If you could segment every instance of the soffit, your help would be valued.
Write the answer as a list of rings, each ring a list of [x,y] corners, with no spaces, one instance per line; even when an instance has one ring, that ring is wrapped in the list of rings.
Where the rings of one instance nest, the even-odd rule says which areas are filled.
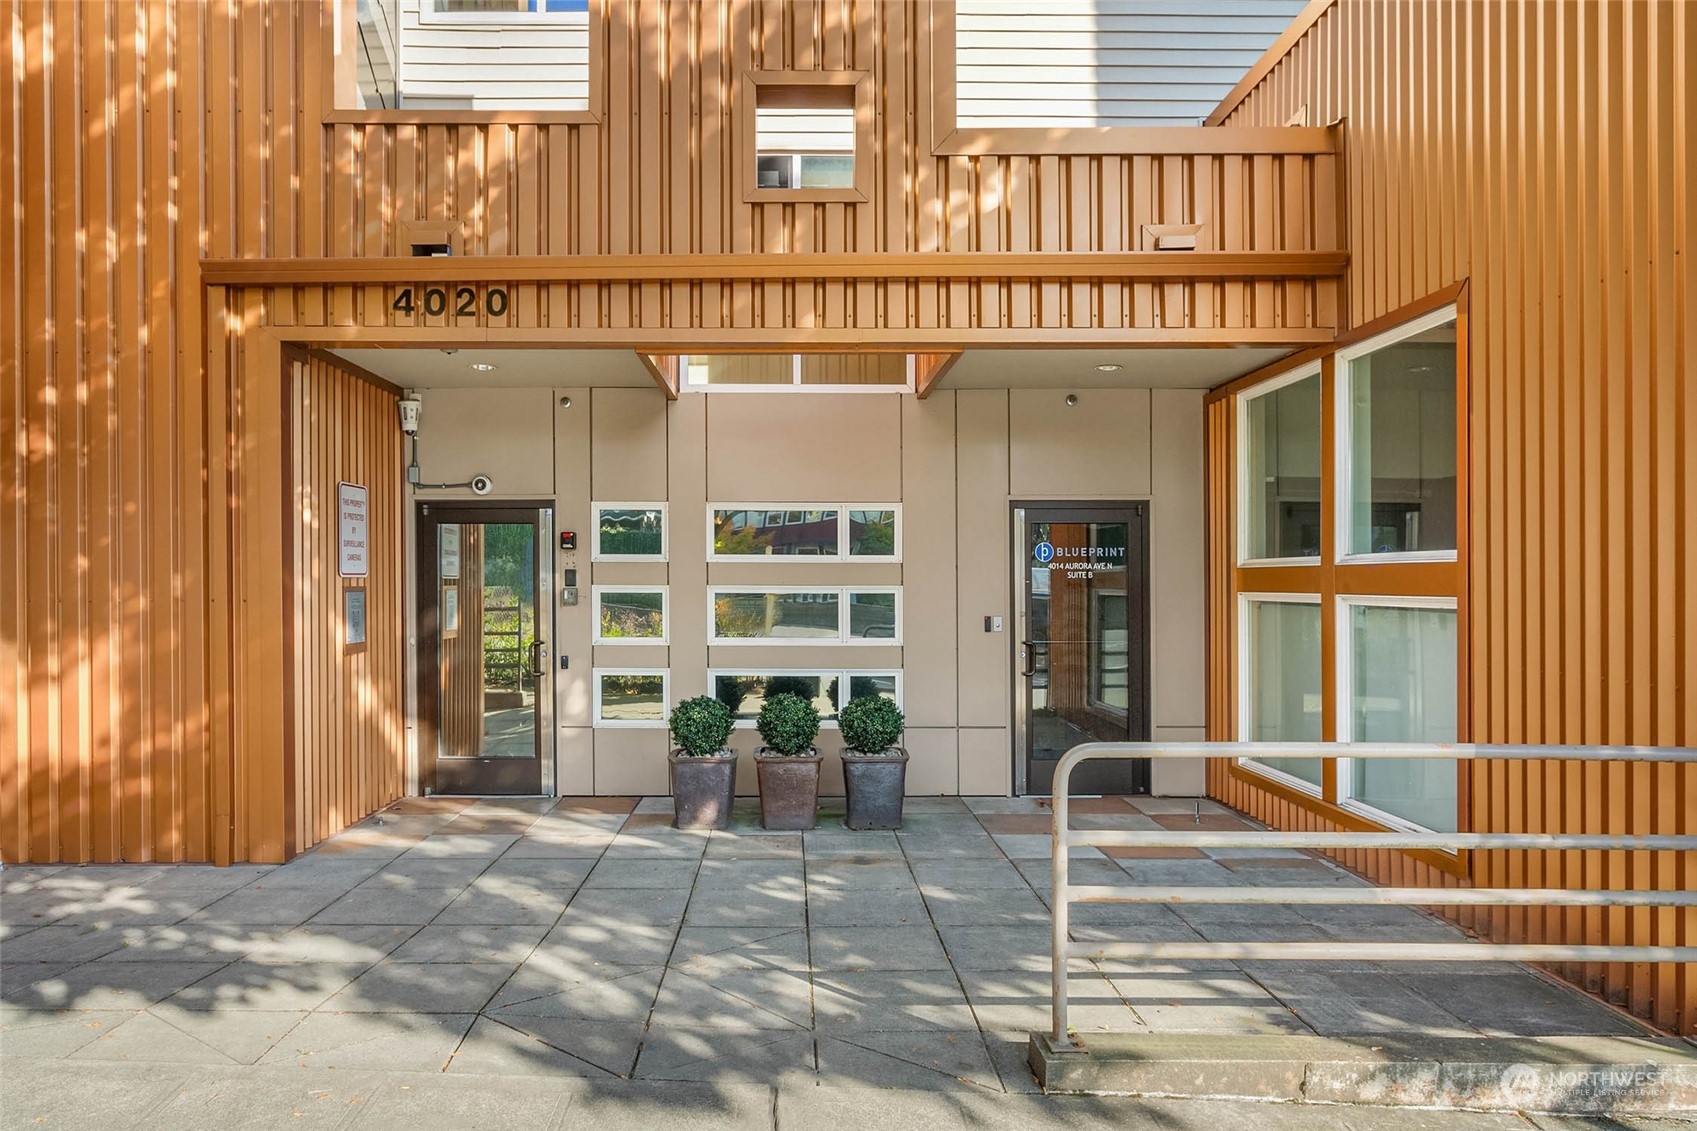
[[[1112,349],[967,349],[940,382],[939,389],[1002,388],[1092,389],[1097,388],[1175,388],[1208,389],[1258,369],[1291,353],[1289,349],[1258,347],[1222,348],[1186,348]],[[655,380],[633,351],[616,349],[513,349],[463,348],[450,353],[434,348],[343,348],[331,352],[404,388],[652,387]],[[1119,370],[1103,372],[1099,365],[1119,365]],[[474,370],[473,365],[494,365],[492,370]]]

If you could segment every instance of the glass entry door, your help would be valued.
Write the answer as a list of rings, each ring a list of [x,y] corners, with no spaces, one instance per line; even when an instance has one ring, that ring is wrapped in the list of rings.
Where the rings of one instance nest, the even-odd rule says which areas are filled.
[[[420,505],[418,526],[420,782],[424,792],[442,794],[537,794],[552,791],[552,746],[550,662],[551,609],[547,545],[552,536],[552,510],[533,506],[430,503]]]
[[[1145,741],[1149,739],[1147,503],[1089,506],[1026,506],[1015,510],[1018,573],[1016,719],[1019,737],[1016,779],[1025,794],[1050,794],[1057,761],[1074,746],[1091,741]],[[1143,793],[1149,789],[1149,761],[1087,761],[1071,777],[1072,792],[1080,794]]]

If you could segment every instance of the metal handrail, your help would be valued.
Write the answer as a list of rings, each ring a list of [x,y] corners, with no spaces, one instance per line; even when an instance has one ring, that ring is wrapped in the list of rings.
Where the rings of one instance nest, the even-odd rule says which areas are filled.
[[[1073,942],[1070,937],[1069,902],[1296,904],[1369,903],[1412,906],[1513,905],[1608,907],[1697,906],[1697,892],[1487,888],[1374,888],[1340,891],[1333,887],[1208,887],[1105,885],[1068,886],[1070,847],[1255,847],[1338,849],[1697,851],[1697,835],[1657,835],[1542,833],[1288,832],[1137,832],[1069,829],[1069,782],[1074,767],[1086,760],[1303,757],[1307,756],[1381,759],[1534,760],[1697,764],[1697,748],[1441,744],[1208,742],[1202,743],[1097,743],[1076,745],[1059,760],[1053,779],[1052,872],[1053,876],[1052,997],[1051,1052],[1083,1051],[1068,1031],[1068,959],[1115,958],[1259,960],[1332,960],[1349,957],[1381,961],[1697,962],[1697,946],[1659,946],[1460,943],[1277,942]]]

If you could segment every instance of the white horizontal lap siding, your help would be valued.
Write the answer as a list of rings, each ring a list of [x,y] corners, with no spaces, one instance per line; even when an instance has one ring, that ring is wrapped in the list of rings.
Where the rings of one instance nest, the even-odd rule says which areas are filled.
[[[435,22],[421,15],[421,0],[400,0],[400,99],[403,107],[454,109],[522,109],[567,110],[588,108],[589,51],[587,15],[545,19],[516,15],[508,22]]]
[[[958,0],[956,59],[957,125],[964,127],[1194,125],[1207,115],[1305,6],[1303,0],[1015,0]]]
[[[811,109],[759,107],[756,120],[758,152],[764,154],[803,153],[853,153],[855,146],[853,110],[826,112]]]

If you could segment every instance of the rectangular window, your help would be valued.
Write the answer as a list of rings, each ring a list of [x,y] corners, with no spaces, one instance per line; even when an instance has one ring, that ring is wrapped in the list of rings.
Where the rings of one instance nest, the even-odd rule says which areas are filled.
[[[1260,742],[1319,742],[1322,738],[1322,715],[1321,609],[1319,595],[1256,595],[1244,596],[1243,736],[1244,740]],[[1263,758],[1246,764],[1289,779],[1298,786],[1318,793],[1323,783],[1323,758]]]
[[[594,725],[608,727],[665,727],[669,700],[669,671],[662,669],[649,670],[631,669],[596,669],[593,678],[594,695],[593,714]]]
[[[1419,555],[1452,558],[1457,546],[1457,508],[1456,321],[1453,311],[1442,311],[1339,355],[1340,404],[1338,454],[1341,486],[1339,544],[1345,555]]]
[[[825,724],[834,726],[840,707],[855,699],[870,696],[881,696],[901,703],[901,673],[896,671],[848,671],[807,669],[803,670],[764,672],[715,670],[708,673],[713,695],[730,708],[739,727],[752,727],[767,699],[780,693],[797,694],[809,700],[818,709]]]
[[[708,512],[708,560],[713,561],[841,561],[900,562],[900,510],[899,506],[868,507],[844,504],[807,504],[805,509],[776,509],[770,504],[715,504]]]
[[[1346,598],[1340,634],[1347,650],[1340,672],[1340,737],[1348,742],[1454,743],[1457,736],[1457,616],[1453,599]],[[1344,778],[1350,802],[1425,829],[1446,832],[1457,830],[1457,762],[1449,759],[1346,759]]]
[[[1240,428],[1240,560],[1317,560],[1321,552],[1321,377],[1317,366],[1241,398]]]
[[[710,643],[723,644],[748,643],[825,645],[846,643],[897,644],[901,641],[899,589],[887,588],[738,587],[715,587],[708,592],[712,615]]]
[[[864,353],[842,354],[686,354],[681,360],[684,388],[699,391],[771,391],[775,388],[808,389],[822,391],[904,391],[912,387],[912,355],[897,353]]]
[[[666,505],[662,503],[592,503],[592,561],[667,561]]]
[[[760,85],[757,89],[755,113],[756,147],[756,188],[763,189],[853,188],[855,184],[855,88],[849,85],[815,86]]]
[[[598,644],[667,644],[667,586],[593,586],[592,591],[595,627],[594,642]]]

